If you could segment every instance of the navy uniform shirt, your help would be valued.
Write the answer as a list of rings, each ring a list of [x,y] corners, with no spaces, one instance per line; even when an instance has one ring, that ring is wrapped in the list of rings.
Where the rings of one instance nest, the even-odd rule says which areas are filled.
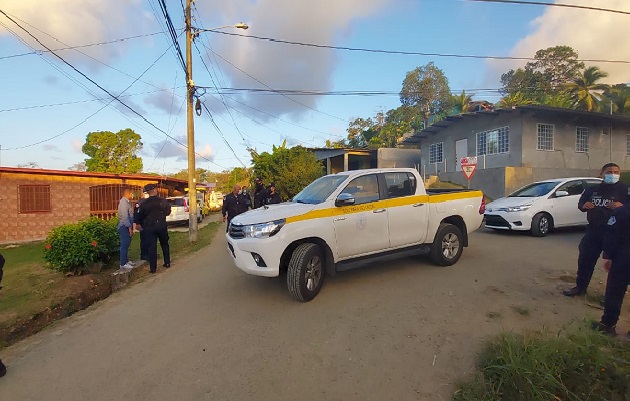
[[[170,215],[171,211],[171,207],[166,199],[155,196],[149,196],[140,206],[138,212],[138,221],[141,226],[145,227],[150,227],[166,223],[166,216]]]
[[[603,250],[605,259],[612,259],[625,258],[626,260],[630,260],[630,204],[627,204],[622,207],[615,209],[614,211],[607,221]]]
[[[625,205],[628,201],[628,186],[622,182],[618,182],[614,184],[607,184],[603,182],[600,184],[586,188],[579,199],[578,208],[583,211],[586,211],[589,227],[596,228],[602,228],[606,226],[609,218],[612,214],[613,209],[608,209],[607,206],[614,202],[619,202]],[[589,210],[584,210],[583,207],[586,202],[592,202],[596,207]]]

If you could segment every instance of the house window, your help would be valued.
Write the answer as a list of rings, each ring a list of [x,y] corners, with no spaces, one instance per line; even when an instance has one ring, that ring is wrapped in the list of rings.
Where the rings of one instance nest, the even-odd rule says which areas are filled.
[[[477,133],[477,155],[489,155],[509,152],[509,129],[508,126],[479,133]]]
[[[554,125],[550,124],[537,124],[537,150],[554,151]]]
[[[429,162],[430,164],[439,163],[443,162],[443,142],[429,145]]]
[[[50,185],[18,185],[19,201],[19,213],[23,214],[32,213],[36,213],[51,212],[51,202]]]
[[[589,128],[583,127],[577,127],[576,132],[576,152],[589,152]]]

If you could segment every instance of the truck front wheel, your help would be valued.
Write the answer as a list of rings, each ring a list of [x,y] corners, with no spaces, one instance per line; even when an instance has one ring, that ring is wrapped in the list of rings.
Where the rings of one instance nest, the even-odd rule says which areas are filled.
[[[455,264],[461,256],[463,249],[463,236],[461,231],[456,225],[443,223],[439,227],[433,243],[431,247],[430,258],[435,263],[442,266],[449,266]]]
[[[321,248],[317,245],[312,243],[302,243],[293,252],[288,266],[287,279],[287,283],[290,294],[299,301],[303,302],[307,302],[313,299],[319,292],[322,286],[325,276],[325,272]]]

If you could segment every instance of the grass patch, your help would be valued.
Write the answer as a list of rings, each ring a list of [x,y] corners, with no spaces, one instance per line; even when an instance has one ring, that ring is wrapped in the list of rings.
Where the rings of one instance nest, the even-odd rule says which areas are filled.
[[[511,305],[512,309],[521,315],[525,316],[530,315],[530,310],[526,307],[518,305]]]
[[[594,331],[584,324],[580,327],[555,333],[547,332],[538,332],[527,335],[503,334],[488,343],[479,356],[476,375],[469,381],[460,385],[453,397],[453,401],[551,401],[555,400],[568,401],[624,401],[630,399],[630,343],[614,339]]]
[[[6,260],[2,284],[3,288],[0,292],[0,325],[5,327],[22,318],[27,318],[48,308],[72,295],[90,288],[90,275],[77,277],[65,277],[63,273],[45,268],[44,263],[44,242],[35,242],[8,248],[0,249]],[[171,254],[173,259],[180,255],[194,252],[208,245],[220,226],[221,222],[212,222],[198,231],[198,241],[194,244],[188,243],[188,233],[169,232]],[[134,234],[129,252],[130,260],[138,260],[140,256],[139,235]],[[110,265],[110,270],[106,270],[101,274],[108,274],[118,268],[119,262],[117,257]],[[158,243],[158,253],[161,251]]]

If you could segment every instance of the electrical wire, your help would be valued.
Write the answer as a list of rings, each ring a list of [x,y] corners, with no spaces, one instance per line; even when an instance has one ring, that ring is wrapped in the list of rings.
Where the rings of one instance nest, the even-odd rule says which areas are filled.
[[[343,50],[361,52],[388,54],[408,55],[434,57],[468,58],[473,59],[519,60],[528,61],[537,61],[532,57],[501,56],[485,55],[477,55],[450,53],[439,53],[417,52],[361,48],[338,46],[326,45],[303,42],[290,41],[273,38],[219,31],[215,30],[209,30],[208,32],[225,35],[248,38],[282,44],[338,50]],[[630,64],[630,60],[589,59],[578,59],[575,61],[582,62],[605,63],[618,64]]]
[[[226,139],[222,132],[214,120],[210,111],[205,104],[202,101],[201,106],[206,110],[207,114],[211,121],[213,125],[221,137],[228,148],[230,149],[234,156],[245,169],[247,167],[246,166],[241,160],[236,153],[232,147]]]
[[[181,64],[182,68],[186,75],[186,80],[188,83],[189,79],[186,66],[186,62],[183,55],[182,51],[179,45],[178,39],[178,35],[174,27],[167,8],[166,4],[164,0],[158,0],[158,4],[159,4],[166,22],[167,28],[174,45],[177,52],[178,60]]]
[[[620,10],[578,5],[572,4],[552,3],[546,2],[532,1],[528,1],[520,0],[522,1],[510,0],[465,0],[463,1],[478,2],[483,2],[500,3],[513,4],[528,5],[547,6],[560,7],[580,9],[616,13],[621,14],[630,15],[630,12]]]

